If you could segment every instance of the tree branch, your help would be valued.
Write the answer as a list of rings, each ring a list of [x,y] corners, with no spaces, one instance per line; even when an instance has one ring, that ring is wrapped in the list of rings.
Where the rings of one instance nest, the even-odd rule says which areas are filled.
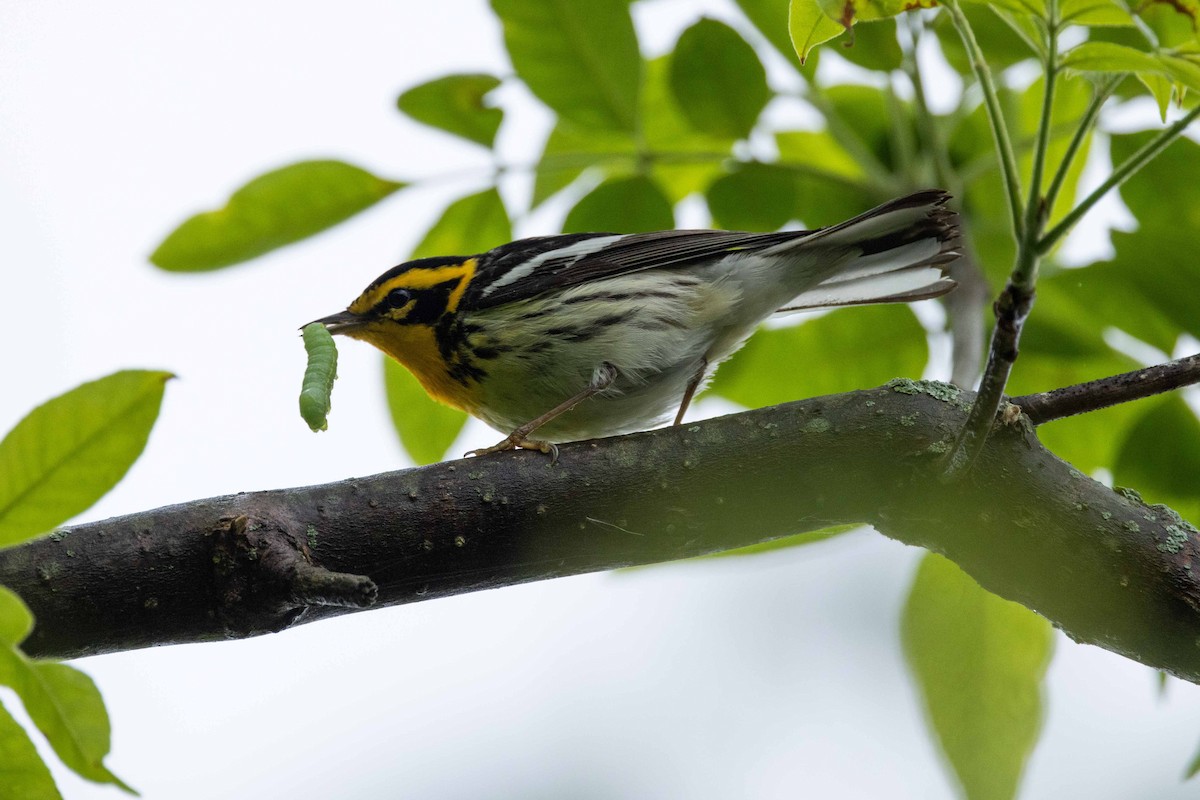
[[[1200,382],[1200,354],[1157,365],[1060,389],[1013,398],[1011,402],[1020,407],[1035,425],[1074,415],[1098,410],[1111,406],[1169,391]]]
[[[971,396],[945,384],[897,380],[883,388],[815,399],[658,431],[563,446],[557,465],[537,452],[503,454],[315,486],[213,498],[78,526],[0,553],[0,581],[21,594],[38,618],[24,649],[32,655],[69,657],[149,646],[255,635],[349,612],[377,597],[376,605],[391,605],[575,574],[695,556],[843,523],[866,522],[892,538],[945,553],[992,591],[1036,609],[1073,636],[1200,683],[1200,536],[1167,508],[1151,506],[1092,481],[1042,448],[1022,414],[1010,415],[989,439],[974,470],[950,488],[939,480],[938,459],[960,430]]]

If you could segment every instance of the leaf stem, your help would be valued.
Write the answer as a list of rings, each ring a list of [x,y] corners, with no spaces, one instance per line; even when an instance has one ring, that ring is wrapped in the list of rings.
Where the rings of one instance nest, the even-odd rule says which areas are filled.
[[[1084,142],[1093,129],[1102,107],[1112,94],[1125,76],[1119,75],[1111,78],[1098,86],[1088,107],[1078,125],[1048,189],[1045,194],[1045,202],[1048,214],[1052,212],[1057,199]],[[1040,248],[1040,242],[1038,248],[1041,253],[1046,252]]]
[[[1131,177],[1182,134],[1189,124],[1200,117],[1200,106],[1197,106],[1149,141],[1113,170],[1109,177],[1038,241],[1037,246],[1038,253],[1044,253],[1052,249],[1107,192],[1119,186]]]
[[[977,395],[953,449],[947,457],[944,478],[953,480],[968,470],[983,447],[992,428],[1004,397],[1004,390],[1018,355],[1023,326],[1034,304],[1036,283],[1041,257],[1037,244],[1046,220],[1047,206],[1042,193],[1046,158],[1052,127],[1055,92],[1058,73],[1058,40],[1059,26],[1057,0],[1048,0],[1047,5],[1044,91],[1042,109],[1032,159],[1029,193],[1018,231],[1016,263],[1005,287],[994,304],[995,324],[986,364]]]
[[[956,0],[948,0],[944,4],[969,56],[973,71],[980,85],[1002,170],[1010,212],[1014,235],[1019,240],[1023,234],[1023,217],[1021,203],[1022,192],[1016,160],[994,80],[992,74],[968,20]]]

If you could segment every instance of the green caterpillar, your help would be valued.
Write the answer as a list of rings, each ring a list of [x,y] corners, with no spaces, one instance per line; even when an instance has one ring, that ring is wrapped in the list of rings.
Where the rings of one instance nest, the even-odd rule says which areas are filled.
[[[337,376],[337,351],[334,339],[322,323],[312,323],[301,329],[308,360],[299,400],[300,414],[313,432],[328,430],[327,418],[331,405],[331,395],[333,384]]]

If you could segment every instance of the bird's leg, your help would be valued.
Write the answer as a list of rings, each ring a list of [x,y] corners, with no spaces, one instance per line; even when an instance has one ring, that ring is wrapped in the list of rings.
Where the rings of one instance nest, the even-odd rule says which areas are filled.
[[[695,392],[703,378],[708,366],[708,360],[702,357],[700,365],[697,370],[688,383],[678,411],[673,424],[677,426],[680,425],[693,397]]]
[[[556,445],[547,441],[527,438],[537,429],[561,415],[570,411],[583,401],[608,388],[616,379],[618,370],[612,365],[606,362],[596,369],[590,382],[584,389],[553,408],[514,430],[508,437],[493,446],[469,451],[466,456],[478,456],[520,448],[537,450],[552,455],[552,463],[558,459],[558,449]]]

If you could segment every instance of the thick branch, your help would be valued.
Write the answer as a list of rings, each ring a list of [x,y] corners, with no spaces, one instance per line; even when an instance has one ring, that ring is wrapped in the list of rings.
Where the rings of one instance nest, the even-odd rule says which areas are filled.
[[[17,590],[37,615],[37,628],[24,646],[34,656],[76,656],[156,645],[256,635],[340,614],[366,604],[392,605],[542,579],[695,556],[840,523],[867,522],[890,537],[947,554],[992,591],[1037,609],[1077,640],[1093,643],[1200,682],[1200,562],[1200,536],[1170,511],[1106,489],[1043,450],[1022,415],[1012,413],[990,438],[974,470],[951,488],[940,481],[936,462],[961,427],[970,395],[941,384],[897,381],[887,387],[799,402],[681,427],[564,446],[557,465],[540,453],[524,452],[447,463],[325,485],[207,499],[75,527],[0,553],[0,582]]]

